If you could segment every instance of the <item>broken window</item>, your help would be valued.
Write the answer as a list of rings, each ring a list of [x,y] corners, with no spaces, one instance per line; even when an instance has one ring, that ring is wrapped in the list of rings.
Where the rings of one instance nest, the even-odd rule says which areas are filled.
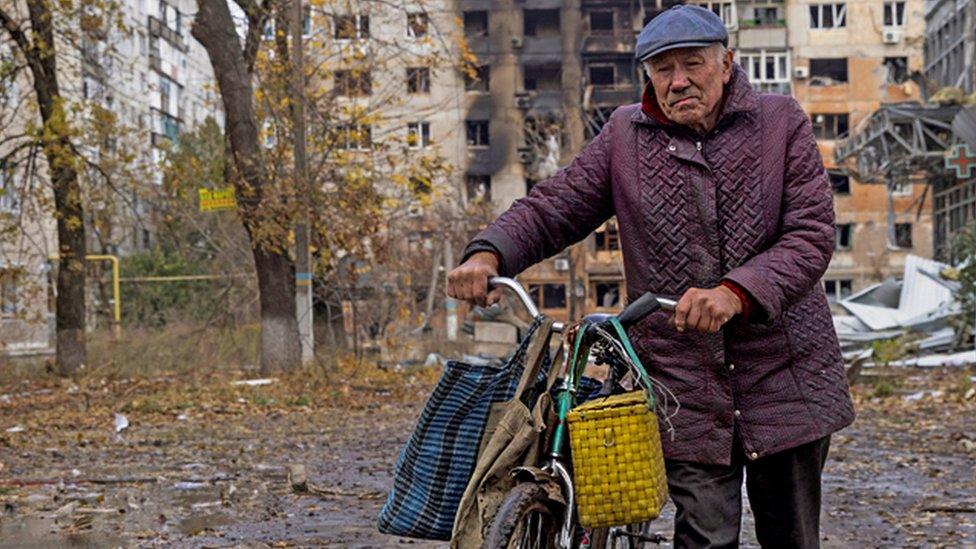
[[[832,189],[835,194],[845,195],[850,193],[850,177],[845,173],[837,171],[829,171],[828,173]]]
[[[428,147],[431,141],[430,136],[430,126],[429,122],[414,122],[408,123],[407,130],[407,143],[410,148],[417,149]]]
[[[620,250],[620,242],[618,230],[615,223],[608,222],[603,230],[598,231],[594,233],[596,247],[597,251],[611,251]]]
[[[370,73],[357,70],[340,70],[335,72],[334,76],[335,80],[335,90],[338,95],[352,97],[369,95],[371,92],[371,78]]]
[[[823,86],[844,83],[848,82],[848,65],[847,58],[819,58],[809,60],[810,82],[810,86]]]
[[[591,294],[594,298],[596,307],[607,308],[619,308],[621,304],[621,290],[619,281],[598,281],[591,284]]]
[[[463,13],[464,35],[469,38],[488,36],[488,11],[478,10],[480,11],[466,11]]]
[[[561,309],[566,307],[567,300],[566,295],[566,288],[565,284],[531,284],[528,289],[528,293],[537,303],[541,303],[541,308],[546,309]]]
[[[835,280],[824,280],[823,282],[825,291],[830,302],[835,302],[848,297],[852,294],[852,289],[853,285],[851,279],[837,279]]]
[[[832,3],[828,4],[813,4],[809,6],[810,18],[810,29],[833,29],[846,27],[846,4],[842,3]]]
[[[524,36],[547,37],[554,37],[560,35],[560,14],[558,9],[526,9],[524,12]]]
[[[595,11],[589,13],[590,31],[591,34],[612,34],[614,29],[614,17],[612,11]]]
[[[469,147],[484,146],[489,146],[489,122],[486,120],[468,120],[466,123],[466,130],[467,144]]]
[[[853,224],[849,223],[845,223],[843,224],[837,224],[835,234],[835,250],[849,250],[852,245],[852,232]]]
[[[615,67],[612,65],[591,65],[589,68],[589,83],[594,86],[613,86],[615,83]]]
[[[885,27],[901,27],[905,26],[905,6],[907,4],[903,1],[889,1],[884,2],[883,13],[883,22]]]
[[[553,66],[527,66],[523,67],[523,88],[528,91],[559,91],[561,88],[561,67],[557,65]]]
[[[467,199],[468,203],[491,202],[491,176],[487,175],[467,174],[465,178],[465,185],[467,193]]]
[[[430,93],[430,69],[427,67],[409,67],[406,69],[407,73],[407,84],[409,93]]]
[[[897,247],[910,249],[912,246],[912,223],[896,223],[894,228],[895,230],[895,243]]]
[[[489,87],[490,65],[483,65],[476,68],[473,75],[466,70],[464,72],[465,90],[470,91],[478,91],[485,92],[489,91]]]
[[[407,36],[413,38],[420,38],[426,36],[428,32],[429,20],[427,13],[407,13]]]
[[[884,57],[885,82],[891,84],[900,84],[906,81],[908,77],[907,57]]]
[[[846,136],[848,129],[848,113],[823,113],[821,114],[815,114],[811,116],[814,133],[817,139],[837,139]]]
[[[369,34],[369,16],[365,14],[357,14],[353,15],[338,15],[334,16],[334,37],[337,39],[359,39],[368,38]]]

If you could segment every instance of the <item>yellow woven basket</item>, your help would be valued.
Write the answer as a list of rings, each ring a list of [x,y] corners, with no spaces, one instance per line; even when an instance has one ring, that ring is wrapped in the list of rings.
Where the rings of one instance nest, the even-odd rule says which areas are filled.
[[[567,416],[572,452],[576,501],[580,522],[584,527],[600,527],[631,524],[651,520],[659,515],[667,497],[667,485],[657,418],[648,405],[646,393],[641,390],[612,396],[587,403],[571,410]]]

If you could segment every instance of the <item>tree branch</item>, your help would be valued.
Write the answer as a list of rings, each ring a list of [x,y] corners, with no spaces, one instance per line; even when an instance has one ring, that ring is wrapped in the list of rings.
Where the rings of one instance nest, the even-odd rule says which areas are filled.
[[[237,5],[243,10],[248,20],[248,26],[243,53],[247,67],[249,73],[253,73],[257,55],[259,49],[261,44],[264,26],[267,21],[270,14],[272,0],[262,0],[259,2],[255,0],[234,0]]]

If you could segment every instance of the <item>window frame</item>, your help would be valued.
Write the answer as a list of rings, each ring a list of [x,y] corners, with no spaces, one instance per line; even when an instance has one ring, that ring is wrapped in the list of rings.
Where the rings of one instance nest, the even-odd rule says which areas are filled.
[[[907,20],[906,11],[906,2],[903,0],[892,0],[883,2],[883,28],[889,29],[904,28]],[[899,14],[898,6],[901,9]]]
[[[430,121],[416,121],[407,123],[407,142],[408,148],[415,150],[420,150],[430,147],[432,143],[431,136]],[[412,135],[420,138],[411,139]]]
[[[410,12],[406,13],[406,36],[411,39],[418,39],[426,37],[429,35],[430,18],[427,12],[420,11],[422,12]],[[419,18],[423,24],[419,34],[417,32],[417,28],[412,24],[414,20]]]
[[[823,279],[821,283],[827,296],[829,302],[835,303],[853,295],[853,279],[842,278]],[[828,283],[833,286],[833,290],[828,289]],[[845,286],[848,288],[845,294]]]
[[[809,15],[809,29],[814,30],[833,30],[846,28],[846,2],[841,2],[837,3],[825,3],[809,4],[808,17]],[[831,22],[830,26],[824,25],[824,8],[829,8]]]
[[[431,72],[430,67],[422,67],[406,67],[407,89],[407,93],[411,94],[420,95],[430,94],[431,86]]]
[[[834,251],[851,251],[853,248],[854,223],[837,223],[835,226],[835,242]],[[842,243],[843,238],[842,237],[845,231],[846,228],[847,241],[846,245]]]
[[[366,13],[358,12],[354,14],[337,14],[333,15],[333,38],[337,41],[343,41],[364,40],[370,38],[370,16]],[[340,30],[344,28],[339,23],[339,18],[352,18],[354,22],[353,26],[354,32],[354,36],[340,36]]]
[[[783,50],[767,50],[763,49],[756,52],[739,53],[739,63],[749,76],[749,82],[753,84],[774,83],[788,83],[792,82],[791,71],[791,63],[790,52]],[[772,78],[768,77],[766,62],[768,58],[774,59],[774,73]],[[760,77],[755,77],[755,68],[759,69]],[[781,72],[782,74],[774,74]]]
[[[338,128],[340,133],[336,145],[337,150],[354,151],[368,151],[372,149],[372,127],[368,124],[341,124]],[[365,139],[358,137],[354,140],[350,137],[353,131],[361,135],[365,135]]]
[[[490,121],[487,119],[471,119],[465,121],[466,139],[467,148],[488,148],[490,145]],[[473,125],[477,125],[476,133],[477,139],[471,140]],[[483,126],[484,132],[480,131]]]
[[[589,84],[595,88],[612,88],[617,86],[617,68],[615,64],[609,63],[596,63],[587,65],[587,79]],[[594,82],[592,69],[610,69],[612,78],[612,83],[608,84],[598,84]]]

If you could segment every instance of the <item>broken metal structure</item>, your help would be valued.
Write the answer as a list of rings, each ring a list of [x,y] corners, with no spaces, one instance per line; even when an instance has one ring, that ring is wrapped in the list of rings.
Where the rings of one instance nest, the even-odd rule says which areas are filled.
[[[934,228],[933,240],[936,257],[949,259],[952,236],[976,217],[976,178],[968,177],[961,179],[946,167],[946,156],[961,142],[960,135],[966,128],[970,134],[976,127],[976,118],[965,108],[959,105],[926,105],[913,102],[884,105],[870,115],[853,133],[851,137],[838,143],[835,149],[835,160],[840,165],[845,165],[860,181],[887,184],[889,198],[898,185],[922,175],[933,200]],[[889,209],[889,220],[894,216]],[[893,226],[888,229],[893,235]]]

